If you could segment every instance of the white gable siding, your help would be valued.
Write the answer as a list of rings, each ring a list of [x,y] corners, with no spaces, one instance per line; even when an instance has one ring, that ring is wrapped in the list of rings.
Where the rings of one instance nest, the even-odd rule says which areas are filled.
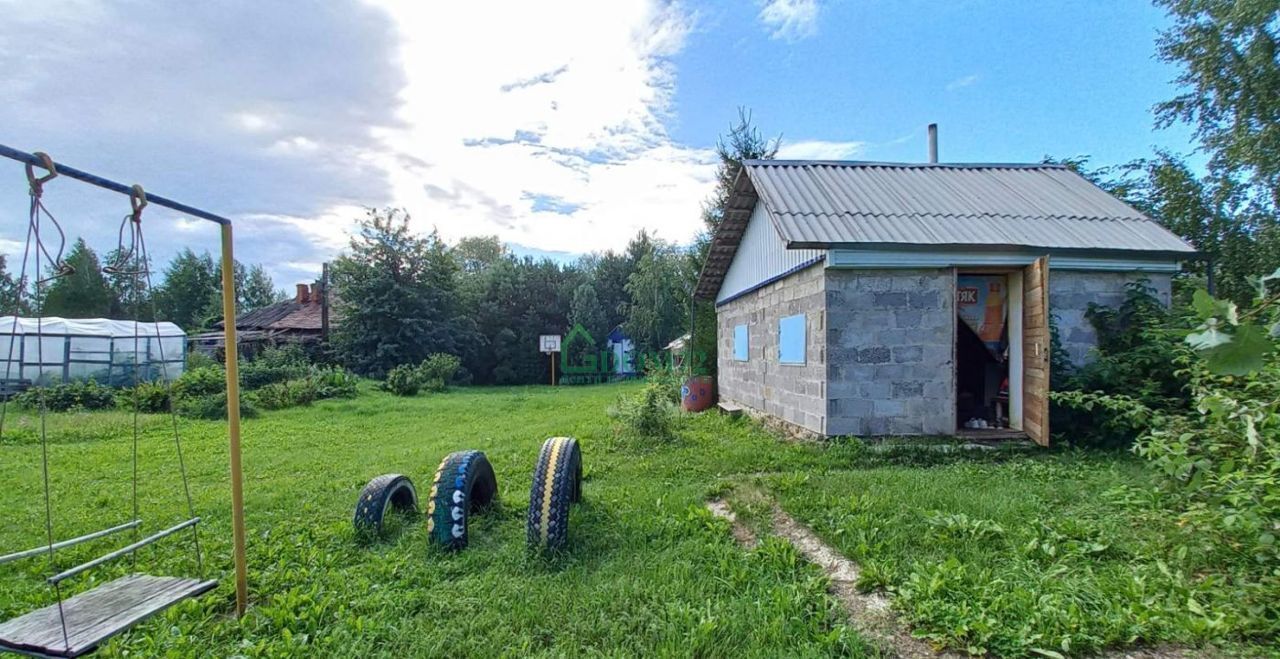
[[[733,259],[726,273],[715,301],[720,303],[814,259],[825,255],[827,250],[815,249],[787,249],[772,223],[763,203],[757,203],[749,220]]]

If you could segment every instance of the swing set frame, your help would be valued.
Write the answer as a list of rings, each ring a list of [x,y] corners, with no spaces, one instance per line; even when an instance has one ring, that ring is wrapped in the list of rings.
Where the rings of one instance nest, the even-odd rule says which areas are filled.
[[[248,597],[243,500],[243,478],[241,456],[240,410],[234,271],[233,232],[231,219],[148,192],[146,202],[221,225],[221,267],[228,429],[230,456],[234,568],[236,591],[236,617],[242,616],[246,610]],[[0,156],[46,170],[46,179],[63,176],[128,196],[135,194],[133,187],[54,161],[43,154],[29,153],[0,144]],[[137,521],[98,533],[106,534],[136,525]],[[99,535],[92,534],[64,542],[70,544],[81,542]],[[161,532],[167,535],[177,528]]]

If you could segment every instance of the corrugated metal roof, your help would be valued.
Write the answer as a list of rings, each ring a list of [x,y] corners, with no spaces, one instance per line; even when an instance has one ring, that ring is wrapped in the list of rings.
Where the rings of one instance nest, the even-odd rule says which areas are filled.
[[[905,164],[821,161],[745,161],[745,171],[788,247],[823,247],[859,244],[963,245],[1003,245],[1045,248],[1126,250],[1149,252],[1194,252],[1194,248],[1163,227],[1064,166],[1055,165],[955,164]]]

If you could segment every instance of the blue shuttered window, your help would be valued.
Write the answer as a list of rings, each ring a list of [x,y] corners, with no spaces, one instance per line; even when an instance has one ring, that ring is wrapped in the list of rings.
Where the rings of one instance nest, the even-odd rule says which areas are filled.
[[[735,325],[734,330],[733,357],[737,361],[748,361],[749,349],[748,326],[744,324]]]
[[[806,363],[806,323],[804,314],[782,317],[779,322],[779,361],[783,364],[797,364],[802,365]]]

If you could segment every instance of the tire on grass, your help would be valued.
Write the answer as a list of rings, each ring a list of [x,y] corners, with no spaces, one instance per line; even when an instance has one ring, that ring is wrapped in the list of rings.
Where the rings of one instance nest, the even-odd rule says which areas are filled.
[[[353,520],[356,531],[381,535],[387,511],[393,508],[402,511],[417,511],[417,495],[412,481],[406,476],[399,474],[384,474],[374,478],[363,488],[358,499]]]
[[[554,549],[563,546],[567,539],[570,505],[581,500],[581,451],[577,441],[569,437],[552,437],[544,442],[535,468],[527,520],[527,542],[531,548]]]
[[[458,550],[467,546],[470,515],[492,505],[497,499],[498,489],[495,474],[485,454],[477,450],[465,450],[448,454],[440,464],[434,477],[427,504],[427,528],[430,542],[451,550]]]

